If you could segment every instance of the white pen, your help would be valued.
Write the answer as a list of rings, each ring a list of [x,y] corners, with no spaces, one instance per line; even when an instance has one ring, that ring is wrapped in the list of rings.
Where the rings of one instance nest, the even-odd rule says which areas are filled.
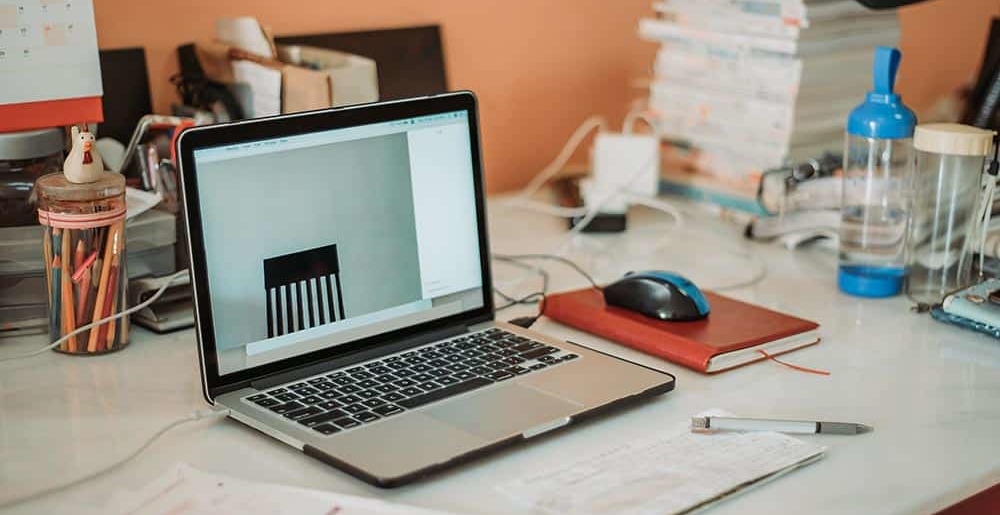
[[[856,423],[762,419],[712,416],[692,417],[691,426],[693,432],[736,431],[772,431],[785,433],[853,435],[871,432],[874,428],[867,425]]]

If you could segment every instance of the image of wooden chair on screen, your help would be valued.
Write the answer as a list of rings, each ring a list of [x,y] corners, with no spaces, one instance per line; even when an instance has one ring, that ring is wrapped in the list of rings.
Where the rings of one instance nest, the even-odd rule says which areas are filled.
[[[345,315],[341,285],[337,245],[334,244],[263,260],[267,318],[267,333],[269,338],[294,332],[343,319]]]

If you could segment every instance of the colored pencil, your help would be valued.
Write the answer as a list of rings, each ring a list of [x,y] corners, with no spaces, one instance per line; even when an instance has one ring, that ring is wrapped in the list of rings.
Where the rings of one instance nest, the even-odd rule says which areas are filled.
[[[101,257],[101,249],[102,237],[105,228],[99,227],[88,230],[91,254],[84,262],[86,271],[82,272],[89,277],[90,290],[87,296],[87,300],[84,315],[84,320],[92,320],[94,316],[99,313],[96,304],[97,291],[100,279],[100,272],[103,267],[103,260]],[[89,345],[89,340],[91,335],[96,333],[98,328],[95,327],[87,331],[86,336]],[[92,256],[93,261],[89,261]]]
[[[52,247],[53,256],[61,253],[62,229],[60,228],[53,228],[51,233],[52,237]]]
[[[85,252],[83,239],[81,235],[76,244],[74,254],[73,268],[74,272],[74,279],[79,272],[83,265]]]
[[[71,281],[72,271],[71,267],[72,259],[72,235],[68,232],[63,234],[61,239],[62,247],[62,256],[61,262],[62,266],[61,275],[63,301],[62,302],[62,326],[67,334],[75,330],[75,320],[73,296],[73,285]],[[68,350],[73,353],[77,352],[77,336],[73,336],[68,339]]]
[[[77,326],[82,325],[79,322],[83,304],[82,299],[85,291],[77,279],[81,274],[81,270],[83,266],[85,249],[84,248],[84,236],[82,232],[78,232],[77,236],[74,254],[73,269],[73,275],[70,277],[73,284],[75,313],[74,322]]]
[[[80,266],[75,269],[72,278],[73,283],[77,286],[77,290],[78,294],[77,299],[76,321],[78,326],[84,325],[90,312],[87,307],[91,298],[91,287],[93,274],[90,267],[97,261],[97,251],[93,251],[89,256],[81,260]],[[83,239],[81,239],[79,244],[83,244]]]
[[[85,320],[89,319],[86,317],[92,317],[96,309],[96,292],[99,282],[99,277],[98,275],[103,263],[99,257],[94,263],[92,267],[93,271],[86,274],[89,277],[90,291],[87,296],[87,301],[84,314]],[[92,328],[87,334],[88,341],[89,343],[89,336],[91,332],[96,332],[96,328]]]
[[[55,337],[53,341],[61,336],[61,286],[61,280],[55,280],[55,284],[58,289],[53,289],[53,301],[59,304],[59,309],[54,311],[52,317]],[[54,257],[61,252],[61,241],[62,229],[58,228],[53,228],[51,233],[52,237],[52,251]],[[61,347],[64,351],[66,347],[65,343]],[[60,261],[60,272],[61,270],[61,259]]]
[[[58,228],[53,228],[52,233],[52,246],[53,252],[59,252],[61,248],[61,241],[62,229]]]
[[[43,241],[43,262],[45,270],[47,291],[48,297],[47,297],[49,313],[49,330],[51,335],[53,327],[53,312],[54,304],[53,293],[54,293],[52,280],[51,267],[53,257],[51,243],[51,228],[46,227],[44,232]]]
[[[63,310],[62,322],[63,334],[68,334],[74,331],[76,327],[75,323],[73,293],[73,287],[71,282],[66,279],[68,272],[68,264],[63,260],[63,269],[61,273],[63,284],[61,305]],[[78,352],[77,343],[77,336],[71,336],[67,342],[67,351],[73,353]]]
[[[104,245],[104,262],[101,267],[101,280],[97,287],[97,300],[94,304],[94,319],[95,323],[108,316],[104,312],[110,309],[111,302],[108,296],[114,297],[114,292],[108,289],[108,280],[110,280],[112,256],[118,252],[118,248],[122,222],[114,222],[108,230]],[[88,352],[97,352],[98,343],[104,344],[101,340],[107,332],[107,324],[102,324],[98,327],[94,327],[99,331],[90,330],[90,341],[86,343]]]
[[[91,280],[92,287],[95,289],[98,287],[100,279],[100,272],[103,268],[103,258],[98,257],[92,267],[91,274],[92,275]]]
[[[59,256],[57,255],[53,258],[51,272],[52,279],[51,286],[51,293],[52,303],[50,311],[50,337],[52,342],[58,340],[61,335],[60,329],[61,295],[61,280],[60,276],[61,270],[61,264]],[[67,344],[65,342],[59,347],[64,350]]]
[[[120,272],[119,284],[120,284],[120,298],[122,302],[119,309],[123,310],[127,309],[128,290],[127,255],[119,268]],[[130,316],[126,316],[119,319],[119,328],[117,337],[119,346],[129,343],[130,333]]]
[[[77,325],[81,326],[86,323],[87,307],[91,294],[91,273],[83,273],[81,279],[78,284],[79,286],[77,317]]]
[[[100,273],[94,312],[92,323],[96,323],[102,319],[103,309],[108,292],[107,287],[110,269],[112,263],[113,243],[116,239],[117,235],[115,231],[118,225],[116,222],[109,230],[104,242],[104,250],[103,261]],[[96,352],[98,347],[99,337],[102,331],[94,329],[103,329],[104,325],[98,327],[92,328],[88,344],[88,352]]]
[[[51,228],[46,228],[43,239],[43,261],[46,274],[46,283],[49,289],[49,308],[51,309],[52,306],[51,301],[51,271],[50,267],[53,257],[52,253]]]
[[[81,265],[73,271],[74,273],[72,278],[73,282],[79,282],[84,274],[89,270],[91,265],[98,259],[98,253],[95,249],[87,258],[83,259]]]
[[[108,306],[104,316],[110,316],[116,312],[118,293],[118,285],[120,258],[117,249],[112,258],[112,264],[108,284],[108,289],[109,295],[105,302]],[[101,330],[107,333],[106,339],[103,343],[106,350],[112,349],[117,327],[117,320],[115,322],[103,325]]]
[[[52,250],[53,256],[60,254],[61,250],[61,241],[62,229],[58,228],[53,228],[51,233],[52,237]],[[58,294],[57,293],[55,298],[59,299],[61,305],[61,289]],[[61,326],[57,325],[57,330]],[[61,266],[61,259],[60,261],[60,268]],[[61,282],[60,284],[60,289],[61,287]]]

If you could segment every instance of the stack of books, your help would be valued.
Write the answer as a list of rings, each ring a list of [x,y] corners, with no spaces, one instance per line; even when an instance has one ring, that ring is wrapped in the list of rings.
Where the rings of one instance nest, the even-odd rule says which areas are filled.
[[[897,46],[900,30],[894,11],[870,11],[853,0],[665,0],[654,3],[656,17],[640,20],[640,37],[661,43],[649,89],[649,108],[658,116],[663,137],[688,149],[687,167],[701,177],[676,177],[676,182],[703,184],[707,181],[744,198],[755,194],[761,171],[818,156],[827,151],[841,152],[846,117],[871,88],[874,46]],[[666,161],[663,169],[679,168]]]

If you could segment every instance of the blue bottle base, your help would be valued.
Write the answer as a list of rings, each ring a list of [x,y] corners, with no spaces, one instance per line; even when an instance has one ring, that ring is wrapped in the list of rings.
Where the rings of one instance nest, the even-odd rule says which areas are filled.
[[[890,297],[901,293],[905,272],[904,268],[895,268],[860,266],[841,266],[838,271],[838,286],[841,291],[853,295],[872,298]]]

